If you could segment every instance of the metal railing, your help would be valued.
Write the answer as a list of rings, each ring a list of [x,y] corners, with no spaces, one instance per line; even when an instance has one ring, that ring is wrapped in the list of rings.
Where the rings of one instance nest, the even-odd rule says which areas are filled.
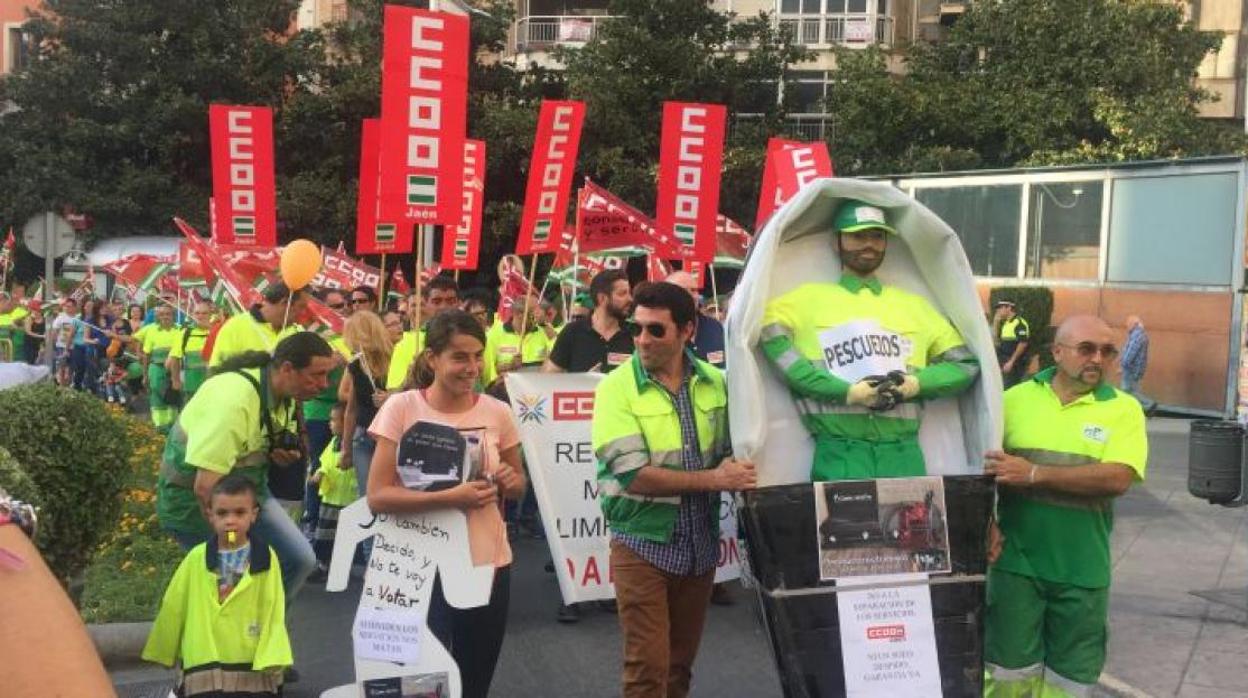
[[[787,16],[782,14],[778,20],[780,28],[791,36],[796,43],[807,46],[828,46],[835,45],[858,46],[873,44],[892,46],[894,39],[894,21],[892,17],[865,13],[850,14]]]
[[[833,135],[833,120],[832,115],[823,113],[790,113],[785,115],[785,134],[799,140],[808,141],[826,140]],[[737,113],[728,125],[730,133],[735,130],[737,124],[758,120],[762,115],[755,113]]]
[[[529,16],[518,19],[515,23],[514,52],[520,52],[544,49],[560,45],[579,45],[592,40],[603,22],[615,17],[603,16],[566,15],[564,16]]]

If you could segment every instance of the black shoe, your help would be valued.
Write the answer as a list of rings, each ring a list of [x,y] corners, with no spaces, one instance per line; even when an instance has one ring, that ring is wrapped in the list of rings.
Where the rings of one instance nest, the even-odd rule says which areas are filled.
[[[714,584],[710,600],[712,604],[720,606],[730,606],[735,604],[735,600],[725,583]]]
[[[580,613],[576,605],[572,605],[560,604],[556,618],[558,623],[570,624],[579,622],[580,618]]]
[[[597,608],[601,611],[617,615],[618,611],[617,601],[614,599],[603,599],[596,602]]]
[[[310,584],[323,584],[327,582],[328,574],[328,568],[318,564],[317,568],[309,575],[306,581]]]

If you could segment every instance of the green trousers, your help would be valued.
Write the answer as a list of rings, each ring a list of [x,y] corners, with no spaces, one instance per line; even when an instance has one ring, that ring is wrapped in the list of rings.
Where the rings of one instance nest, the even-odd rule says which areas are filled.
[[[812,468],[812,482],[922,476],[926,474],[924,459],[916,437],[884,442],[853,439],[821,435],[815,437],[814,462]]]
[[[166,434],[176,418],[176,409],[165,402],[164,394],[170,383],[168,373],[163,364],[152,361],[148,366],[149,405],[153,423],[159,432]]]
[[[183,387],[184,403],[190,399],[207,378],[207,368],[183,368]]]
[[[1090,695],[1105,664],[1107,639],[1108,588],[1090,589],[1019,575],[993,568],[989,571],[985,625],[985,660],[988,674],[985,685],[985,696],[992,698],[1071,698]]]

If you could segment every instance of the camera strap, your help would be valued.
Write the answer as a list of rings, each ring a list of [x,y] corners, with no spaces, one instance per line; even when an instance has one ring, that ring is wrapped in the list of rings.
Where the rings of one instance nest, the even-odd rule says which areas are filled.
[[[260,426],[262,431],[267,437],[271,444],[276,431],[273,424],[268,402],[268,392],[262,384],[267,384],[268,368],[260,368],[261,376],[259,381],[244,369],[237,369],[233,372],[245,377],[256,391],[260,401]],[[291,421],[288,414],[287,424]]]

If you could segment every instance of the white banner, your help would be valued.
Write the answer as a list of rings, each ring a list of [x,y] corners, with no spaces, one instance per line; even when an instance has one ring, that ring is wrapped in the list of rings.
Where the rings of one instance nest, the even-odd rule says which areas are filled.
[[[609,563],[609,536],[598,500],[597,463],[590,443],[594,390],[604,375],[595,373],[573,374],[511,373],[506,376],[507,387],[522,439],[525,458],[555,566],[563,600],[565,604],[615,598]],[[719,556],[716,583],[740,577],[740,554],[736,537],[737,519],[735,501],[727,494],[721,496]]]

